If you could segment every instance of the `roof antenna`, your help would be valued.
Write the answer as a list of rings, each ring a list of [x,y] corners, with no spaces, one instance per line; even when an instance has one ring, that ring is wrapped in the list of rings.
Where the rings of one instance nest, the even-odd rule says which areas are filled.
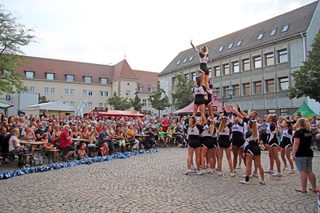
[[[126,48],[124,51],[124,59],[126,59]]]

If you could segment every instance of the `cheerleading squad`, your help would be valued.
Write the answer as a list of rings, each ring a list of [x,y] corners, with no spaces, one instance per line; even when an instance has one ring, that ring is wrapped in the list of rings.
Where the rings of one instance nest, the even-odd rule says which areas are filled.
[[[259,184],[265,185],[264,173],[270,174],[274,177],[282,177],[282,171],[286,170],[288,161],[290,167],[289,174],[295,174],[293,162],[295,159],[297,168],[300,174],[301,184],[301,189],[296,189],[297,192],[306,192],[306,183],[308,179],[312,186],[312,191],[316,192],[316,181],[315,176],[312,170],[312,162],[313,152],[311,148],[312,135],[310,125],[307,119],[301,118],[296,121],[287,119],[280,120],[274,115],[268,115],[265,120],[265,123],[258,122],[257,112],[253,111],[248,114],[241,110],[239,105],[233,108],[232,114],[228,114],[223,107],[223,113],[217,115],[213,105],[212,99],[213,87],[208,80],[209,72],[207,65],[209,58],[208,49],[206,45],[199,49],[195,47],[191,41],[191,45],[199,55],[200,63],[200,68],[196,81],[196,85],[193,90],[194,104],[194,109],[193,114],[185,126],[187,130],[188,151],[186,175],[194,172],[200,175],[207,173],[212,174],[215,170],[219,176],[223,176],[223,171],[222,164],[224,153],[228,162],[229,176],[236,177],[235,171],[239,161],[239,165],[243,161],[246,167],[244,179],[240,181],[243,184],[248,184],[251,176],[256,177],[260,177]],[[269,155],[269,170],[265,172],[261,164],[261,150],[267,150]],[[201,119],[195,119],[199,109],[201,115]],[[281,170],[280,155],[284,165]],[[207,120],[206,113],[206,108],[208,109],[209,115]],[[192,162],[195,154],[195,164]]]

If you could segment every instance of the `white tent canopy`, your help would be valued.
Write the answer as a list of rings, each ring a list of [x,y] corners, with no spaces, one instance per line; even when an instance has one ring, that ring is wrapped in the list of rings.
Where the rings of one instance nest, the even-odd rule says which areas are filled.
[[[56,113],[63,112],[74,112],[74,108],[63,103],[59,102],[51,102],[47,103],[43,103],[34,105],[27,106],[26,109],[26,113],[29,114],[39,114],[42,112],[58,112]]]

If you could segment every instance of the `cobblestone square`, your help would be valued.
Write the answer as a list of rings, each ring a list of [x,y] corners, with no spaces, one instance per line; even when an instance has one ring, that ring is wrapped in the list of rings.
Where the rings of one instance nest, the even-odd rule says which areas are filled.
[[[0,212],[316,212],[317,195],[311,192],[305,194],[297,193],[293,190],[299,185],[299,174],[288,175],[285,171],[280,179],[266,175],[266,186],[259,185],[258,179],[252,178],[249,185],[241,185],[239,181],[244,171],[244,166],[237,171],[237,177],[229,177],[225,161],[224,163],[225,175],[221,177],[216,174],[199,176],[195,174],[184,175],[181,173],[185,170],[186,149],[172,148],[159,149],[159,153],[138,155],[124,160],[116,160],[88,165],[84,165],[42,173],[31,174],[0,181]],[[319,174],[319,153],[315,151],[314,166],[315,175]],[[268,168],[267,152],[262,153],[264,168]]]

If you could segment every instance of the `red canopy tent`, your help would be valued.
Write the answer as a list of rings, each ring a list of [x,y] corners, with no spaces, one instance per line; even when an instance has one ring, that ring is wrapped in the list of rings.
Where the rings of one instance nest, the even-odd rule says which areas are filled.
[[[193,113],[194,104],[192,101],[190,104],[185,107],[174,112],[172,113],[175,114],[188,114]],[[213,106],[217,106],[218,107],[218,111],[221,112],[222,112],[222,105],[221,101],[217,100],[215,100]],[[233,106],[228,104],[224,104],[225,108],[227,112],[232,112],[233,108]]]
[[[138,112],[134,111],[130,111],[112,110],[103,110],[105,111],[100,110],[96,110],[94,109],[88,113],[90,117],[91,116],[95,116],[112,117],[120,117],[124,116],[131,117],[144,117],[144,115]]]

